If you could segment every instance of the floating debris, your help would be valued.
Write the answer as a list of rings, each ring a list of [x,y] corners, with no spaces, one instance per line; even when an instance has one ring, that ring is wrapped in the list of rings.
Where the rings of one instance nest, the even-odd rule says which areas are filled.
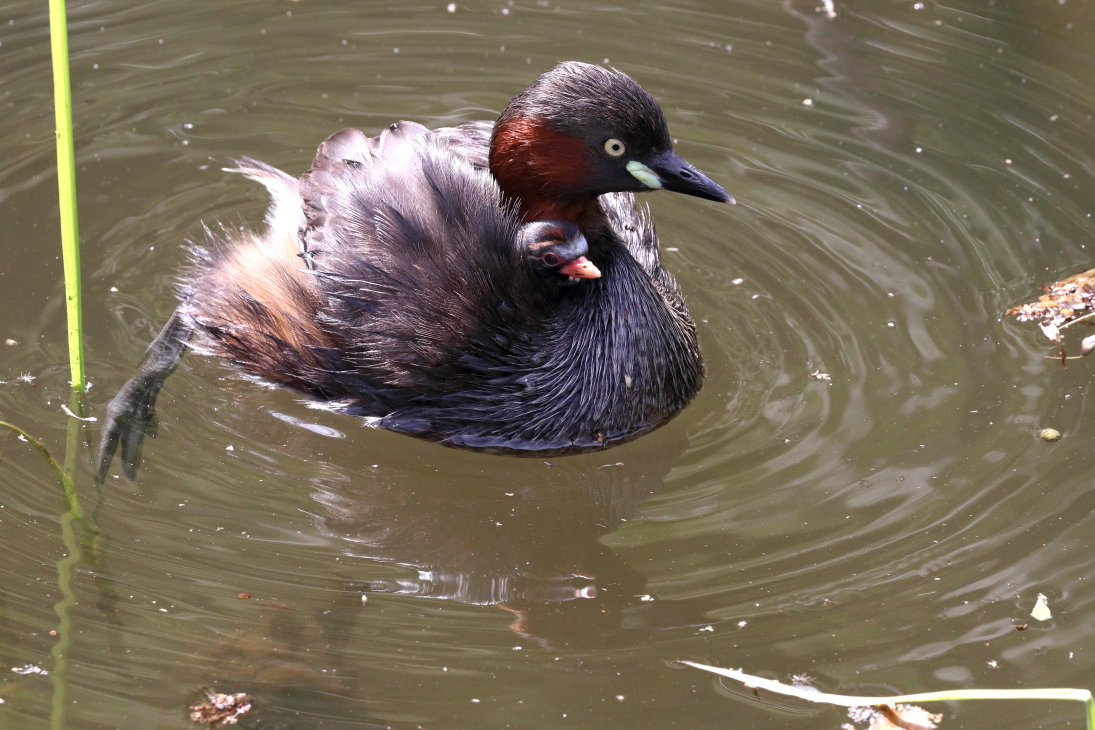
[[[1052,618],[1051,612],[1048,606],[1047,597],[1039,592],[1037,601],[1030,615],[1035,619],[1039,621],[1045,621]]]
[[[1022,322],[1040,320],[1050,320],[1059,326],[1080,316],[1095,303],[1095,269],[1091,269],[1050,285],[1043,287],[1043,294],[1038,301],[1011,308],[1004,313],[1015,317]]]
[[[243,693],[227,694],[215,693],[203,688],[207,698],[206,702],[190,707],[190,718],[192,722],[206,724],[213,728],[237,724],[239,718],[248,713],[252,708],[254,700],[250,695]]]
[[[1062,330],[1079,321],[1091,322],[1095,315],[1095,269],[1091,269],[1043,287],[1043,294],[1037,301],[1008,309],[1004,315],[1016,317],[1020,322],[1037,321],[1045,336],[1057,345],[1062,363],[1066,368],[1068,357],[1063,345]],[[1084,338],[1081,348],[1082,355],[1086,355],[1095,349],[1095,337]]]
[[[8,346],[17,346],[20,342],[12,338],[7,338],[4,343]]]
[[[1061,434],[1058,430],[1051,428],[1045,428],[1040,431],[1038,435],[1043,440],[1047,442],[1053,442],[1057,441],[1061,438]]]
[[[14,667],[10,670],[17,674],[24,675],[37,674],[45,676],[49,674],[48,670],[45,670],[38,666],[33,664],[27,664],[21,667]]]
[[[914,705],[899,704],[891,705],[857,707],[848,708],[848,716],[856,723],[867,724],[867,730],[934,730],[942,719],[942,714],[934,714]],[[847,723],[841,727],[845,730],[856,730],[855,726]]]
[[[743,684],[758,696],[760,690],[791,696],[813,703],[836,705],[851,708],[849,714],[855,722],[869,722],[868,730],[934,730],[943,718],[908,703],[965,700],[1008,699],[1068,700],[1082,702],[1089,708],[1092,701],[1092,693],[1085,689],[1059,688],[1031,689],[959,689],[903,695],[879,696],[863,696],[841,695],[822,692],[812,687],[786,685],[774,680],[747,674],[740,670],[716,667],[683,660],[681,664],[735,680]],[[853,725],[843,724],[842,730],[857,730]]]
[[[88,422],[96,422],[97,418],[93,416],[85,417],[80,416],[75,413],[65,405],[61,403],[61,408],[68,416],[77,420]]]
[[[828,373],[822,372],[819,370],[815,370],[809,374],[809,377],[813,378],[817,380],[826,381],[831,381],[831,375]]]

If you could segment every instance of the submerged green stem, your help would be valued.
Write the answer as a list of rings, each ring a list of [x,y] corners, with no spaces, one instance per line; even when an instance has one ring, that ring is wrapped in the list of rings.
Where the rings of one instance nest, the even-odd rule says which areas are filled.
[[[60,520],[66,555],[57,562],[57,583],[63,598],[54,605],[54,610],[58,618],[57,633],[57,640],[50,652],[54,660],[51,675],[53,690],[51,713],[51,730],[65,730],[68,704],[68,653],[73,633],[71,611],[77,600],[73,587],[73,578],[75,566],[81,557],[80,548],[73,522],[79,518],[70,509],[62,515]]]
[[[76,194],[75,165],[70,83],[67,24],[64,0],[49,0],[52,60],[53,66],[59,202],[68,328],[68,342],[72,388],[77,391],[84,391],[85,385],[82,333],[81,279]]]
[[[64,468],[61,472],[71,487],[71,500],[66,496],[67,511],[60,518],[62,538],[66,553],[57,563],[57,581],[62,597],[53,607],[58,619],[57,640],[50,652],[54,660],[51,676],[53,691],[51,711],[51,730],[65,730],[68,705],[68,653],[73,633],[71,611],[76,602],[73,580],[76,565],[85,554],[75,530],[74,521],[86,522],[82,515],[72,479],[78,450],[81,422],[73,417],[68,420]],[[82,412],[81,393],[74,389],[72,403],[75,412]]]
[[[51,454],[42,442],[29,434],[21,428],[5,421],[0,421],[0,427],[6,428],[18,434],[40,453],[50,466],[61,484],[63,497],[67,511],[72,512],[76,519],[88,526],[83,516],[75,486],[70,474]],[[79,422],[73,419],[69,422],[70,436],[73,428],[79,429]]]
[[[60,518],[65,555],[57,562],[58,586],[63,598],[53,606],[58,617],[57,642],[51,651],[54,661],[51,677],[54,688],[51,717],[51,730],[64,730],[66,725],[68,652],[73,631],[70,610],[76,603],[73,580],[75,566],[85,555],[76,531],[76,523],[81,524],[91,536],[97,534],[85,520],[71,474],[79,444],[80,421],[74,418],[69,420],[66,443],[66,467],[62,466],[42,443],[22,429],[7,422],[0,420],[0,427],[6,428],[18,434],[40,453],[50,466],[60,482],[65,509]]]

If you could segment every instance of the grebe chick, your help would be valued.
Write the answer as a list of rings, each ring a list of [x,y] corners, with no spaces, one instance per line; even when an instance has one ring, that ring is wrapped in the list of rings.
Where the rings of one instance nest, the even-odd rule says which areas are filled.
[[[600,270],[587,258],[588,244],[578,227],[569,222],[548,220],[525,224],[518,233],[519,242],[526,250],[529,263],[536,276],[561,286],[575,285],[584,279],[600,278]]]

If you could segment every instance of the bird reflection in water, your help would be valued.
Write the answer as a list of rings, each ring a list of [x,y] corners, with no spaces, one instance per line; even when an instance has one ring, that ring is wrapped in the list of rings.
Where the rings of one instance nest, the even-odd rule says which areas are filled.
[[[644,449],[628,445],[595,463],[596,457],[538,462],[492,459],[488,471],[475,459],[442,469],[410,463],[357,478],[352,485],[323,486],[312,496],[325,507],[317,528],[323,533],[344,540],[352,556],[404,566],[417,574],[406,578],[351,582],[346,589],[372,594],[415,596],[498,608],[513,614],[510,629],[547,647],[590,647],[627,645],[654,626],[703,623],[703,607],[689,606],[656,619],[645,576],[599,539],[638,517],[640,503],[664,488],[664,479],[681,447],[651,452],[649,442]],[[649,620],[629,614],[639,607]]]

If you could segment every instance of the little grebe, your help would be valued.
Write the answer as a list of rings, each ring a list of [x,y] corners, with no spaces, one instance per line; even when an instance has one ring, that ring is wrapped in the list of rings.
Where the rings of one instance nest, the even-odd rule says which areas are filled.
[[[97,477],[102,481],[120,444],[124,473],[134,478],[143,436],[152,433],[156,395],[187,347],[230,360],[243,374],[307,394],[342,412],[365,417],[371,425],[463,448],[522,455],[575,453],[609,447],[655,429],[680,412],[699,391],[703,369],[694,329],[676,281],[660,264],[658,244],[648,210],[636,206],[632,192],[662,188],[720,202],[735,202],[725,190],[674,154],[663,113],[655,100],[625,73],[571,61],[554,67],[512,100],[496,123],[474,122],[432,131],[412,122],[398,122],[374,139],[350,128],[322,142],[311,169],[298,180],[261,162],[242,158],[233,170],[265,185],[272,197],[264,236],[242,232],[190,247],[195,263],[183,283],[180,305],[147,352],[136,374],[109,403],[99,446]]]

